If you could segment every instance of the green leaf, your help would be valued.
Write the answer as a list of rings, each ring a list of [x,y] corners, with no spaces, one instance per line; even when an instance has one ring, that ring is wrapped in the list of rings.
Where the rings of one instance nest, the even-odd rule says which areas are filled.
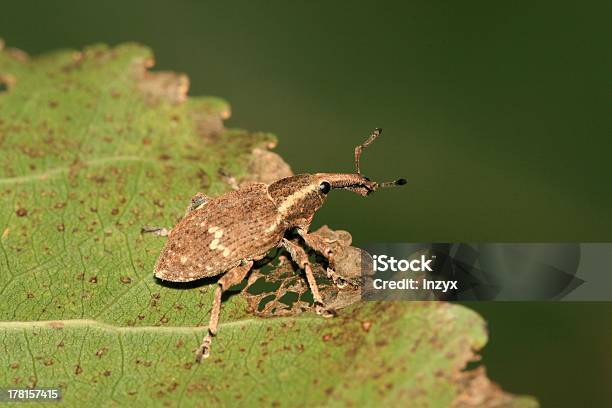
[[[341,310],[335,319],[323,319],[309,312],[265,319],[251,314],[245,296],[231,296],[223,303],[219,335],[214,340],[211,358],[202,364],[193,363],[193,353],[205,331],[214,285],[164,286],[153,277],[153,266],[164,240],[139,234],[143,224],[171,227],[182,216],[191,196],[200,191],[217,196],[230,188],[219,174],[223,170],[239,179],[271,181],[290,172],[288,168],[270,149],[277,140],[270,134],[225,129],[221,121],[229,116],[229,106],[219,98],[187,97],[188,79],[180,74],[147,72],[152,63],[152,53],[140,45],[126,44],[113,48],[98,44],[80,52],[62,51],[31,59],[21,51],[5,49],[0,45],[0,139],[0,323],[2,384],[13,387],[61,387],[64,401],[72,405],[91,403],[198,405],[228,404],[335,405],[377,403],[420,406],[474,406],[498,403],[515,406],[535,406],[534,399],[509,396],[487,380],[482,371],[461,371],[487,340],[482,319],[466,308],[440,303],[358,303]]]

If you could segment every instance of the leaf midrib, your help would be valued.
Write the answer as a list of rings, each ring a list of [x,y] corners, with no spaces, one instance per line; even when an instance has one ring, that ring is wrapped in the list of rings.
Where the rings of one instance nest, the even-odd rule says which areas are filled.
[[[67,319],[65,320],[18,321],[0,321],[0,330],[5,329],[44,328],[54,329],[73,328],[84,328],[97,327],[104,330],[120,332],[194,332],[207,330],[207,326],[117,326],[91,319]],[[217,324],[219,328],[225,328],[238,327],[252,325],[256,326],[274,322],[297,321],[321,321],[322,319],[316,316],[306,316],[302,317],[279,317],[272,319],[244,319]]]
[[[9,177],[5,178],[0,178],[0,185],[5,184],[17,184],[38,181],[45,181],[67,172],[70,170],[70,166],[64,166],[60,167],[56,167],[48,169],[44,172],[22,176]],[[104,157],[81,162],[82,165],[86,167],[93,167],[106,165],[110,163],[139,161],[140,162],[152,162],[156,161],[137,156],[112,156],[110,157]]]

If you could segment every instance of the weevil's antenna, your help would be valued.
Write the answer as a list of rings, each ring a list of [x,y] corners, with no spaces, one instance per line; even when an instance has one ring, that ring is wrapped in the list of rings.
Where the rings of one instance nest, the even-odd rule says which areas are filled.
[[[393,187],[405,185],[407,182],[407,180],[402,178],[399,179],[394,181],[388,182],[379,183],[377,184],[377,188],[380,188]]]
[[[360,157],[362,153],[362,150],[369,146],[377,138],[381,135],[383,128],[376,128],[371,134],[366,141],[359,145],[355,147],[355,159],[356,173],[361,175],[360,168]]]

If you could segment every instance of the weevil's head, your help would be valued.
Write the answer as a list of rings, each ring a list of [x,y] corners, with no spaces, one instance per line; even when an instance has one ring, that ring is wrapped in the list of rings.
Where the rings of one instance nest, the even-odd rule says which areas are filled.
[[[366,147],[380,135],[383,129],[376,129],[368,139],[363,144],[356,147],[355,154],[356,173],[325,173],[303,174],[281,179],[269,186],[269,192],[276,203],[281,217],[289,224],[295,226],[306,226],[310,224],[315,213],[323,204],[329,192],[337,189],[348,190],[363,196],[367,196],[380,188],[399,186],[406,184],[406,179],[400,179],[390,182],[379,183],[371,180],[360,173],[359,161],[362,149]]]

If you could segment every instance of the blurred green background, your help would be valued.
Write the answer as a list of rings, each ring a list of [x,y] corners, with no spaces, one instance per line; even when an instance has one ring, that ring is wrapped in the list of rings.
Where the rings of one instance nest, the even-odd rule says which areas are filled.
[[[335,193],[316,217],[316,224],[351,230],[357,244],[366,242],[489,241],[612,241],[612,223],[610,79],[610,2],[388,2],[260,1],[192,2],[116,1],[95,2],[3,1],[0,10],[0,35],[8,45],[36,54],[59,48],[78,48],[96,42],[114,44],[134,40],[154,48],[158,69],[184,71],[191,79],[191,95],[218,95],[230,101],[234,112],[228,126],[275,132],[281,141],[277,150],[297,172],[352,171],[353,149],[376,125],[385,128],[384,137],[364,153],[361,169],[373,179],[408,178],[407,188],[382,192],[367,200],[348,193]],[[488,321],[491,339],[483,354],[490,376],[509,391],[536,395],[544,406],[612,406],[612,356],[612,305],[608,303],[471,303]]]

